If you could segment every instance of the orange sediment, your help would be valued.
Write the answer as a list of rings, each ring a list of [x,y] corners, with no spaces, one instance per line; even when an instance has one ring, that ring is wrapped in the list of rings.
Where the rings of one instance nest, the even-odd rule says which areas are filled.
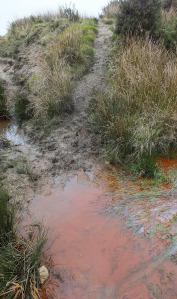
[[[121,219],[107,211],[107,207],[112,201],[111,195],[105,192],[103,186],[96,186],[84,178],[73,177],[66,185],[63,189],[57,188],[43,195],[37,197],[32,203],[30,209],[33,219],[41,220],[49,228],[48,237],[48,245],[55,267],[53,274],[54,278],[60,277],[58,288],[55,289],[55,298],[66,299],[147,299],[156,298],[173,299],[177,298],[177,269],[176,265],[169,261],[162,259],[157,263],[156,259],[163,249],[161,244],[154,240],[148,241],[137,236],[130,230],[126,229]]]
[[[161,166],[162,170],[164,170],[166,172],[167,172],[172,169],[176,169],[175,168],[177,169],[177,159],[164,158],[160,158],[160,160],[159,158],[157,162],[159,166],[160,168]]]

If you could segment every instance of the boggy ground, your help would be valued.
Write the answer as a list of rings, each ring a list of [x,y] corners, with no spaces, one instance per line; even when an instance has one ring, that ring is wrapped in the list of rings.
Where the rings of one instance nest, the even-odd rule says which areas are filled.
[[[1,149],[1,153],[4,158],[3,163],[6,170],[6,180],[4,183],[10,191],[13,197],[17,198],[26,196],[25,188],[28,185],[31,191],[27,190],[27,201],[30,194],[34,194],[32,189],[36,189],[47,182],[61,180],[61,176],[66,176],[74,173],[80,169],[87,171],[91,169],[94,165],[96,157],[99,152],[99,142],[98,137],[92,134],[87,123],[87,109],[90,97],[95,88],[102,89],[105,83],[106,70],[109,51],[109,47],[110,39],[112,34],[108,26],[100,23],[98,28],[99,32],[95,44],[95,61],[89,73],[87,74],[77,82],[73,97],[75,105],[75,110],[71,115],[67,115],[61,120],[56,120],[57,124],[46,134],[40,135],[41,131],[33,131],[33,129],[26,127],[27,135],[20,138],[24,133],[19,129],[15,135],[8,131],[13,129],[14,124],[10,125],[10,129],[5,128],[3,122],[1,125],[3,134],[8,135],[12,145]],[[26,49],[22,48],[17,57],[16,61],[0,59],[0,75],[6,84],[6,89],[11,91],[16,83],[16,75],[19,83],[19,78],[23,78],[30,75],[35,70],[34,47],[33,48]],[[30,169],[27,174],[23,171],[20,175],[9,161],[15,160],[17,164],[21,164],[22,157],[26,164],[25,169],[30,165]],[[37,174],[38,182],[34,184],[29,175],[31,172]],[[21,190],[16,197],[15,189]]]
[[[105,88],[106,69],[109,52],[111,33],[108,26],[100,23],[98,36],[95,43],[95,62],[91,70],[78,82],[74,93],[75,109],[74,113],[66,117],[47,137],[34,135],[15,142],[10,146],[5,144],[1,149],[4,183],[7,184],[12,196],[31,202],[29,208],[30,221],[42,221],[49,230],[48,252],[53,258],[54,267],[51,273],[52,282],[48,287],[48,292],[59,298],[66,299],[119,299],[149,299],[153,298],[173,299],[177,298],[177,292],[176,281],[177,277],[176,254],[176,218],[177,213],[176,190],[171,185],[159,186],[146,185],[140,180],[135,182],[121,170],[115,169],[99,162],[100,152],[100,141],[98,137],[91,133],[87,121],[87,107],[93,90]],[[20,131],[14,136],[22,136]],[[0,72],[4,72],[4,65]]]
[[[176,263],[170,259],[176,253],[177,245],[164,243],[158,236],[152,236],[148,238],[143,234],[139,235],[125,225],[126,221],[133,216],[137,216],[141,211],[137,205],[132,214],[126,213],[128,206],[126,202],[122,197],[126,193],[120,190],[120,185],[123,186],[122,182],[116,182],[116,177],[114,178],[111,170],[104,167],[88,173],[81,171],[75,176],[71,178],[62,186],[48,186],[43,188],[42,193],[38,194],[31,203],[29,210],[30,221],[43,221],[44,225],[49,228],[48,235],[48,254],[52,256],[54,266],[51,272],[51,281],[48,286],[48,298],[52,297],[66,299],[119,299],[151,299],[159,298],[170,299],[177,298],[177,289],[176,285],[177,271]],[[112,206],[115,202],[118,208],[124,207],[124,215],[112,213]]]

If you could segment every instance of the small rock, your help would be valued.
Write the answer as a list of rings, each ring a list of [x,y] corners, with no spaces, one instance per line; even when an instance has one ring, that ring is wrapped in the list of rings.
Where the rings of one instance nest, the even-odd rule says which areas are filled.
[[[145,231],[143,226],[139,229],[138,234],[144,234]]]
[[[42,285],[46,282],[49,277],[49,272],[47,268],[45,267],[47,266],[43,266],[38,269],[39,270],[40,280],[40,281]]]

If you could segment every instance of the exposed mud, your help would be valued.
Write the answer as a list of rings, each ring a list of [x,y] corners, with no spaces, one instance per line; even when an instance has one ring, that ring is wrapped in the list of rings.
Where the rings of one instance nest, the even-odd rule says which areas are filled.
[[[72,115],[68,115],[57,129],[51,132],[50,136],[43,138],[39,141],[39,135],[35,141],[38,142],[41,149],[44,155],[51,163],[51,168],[53,176],[74,172],[80,169],[87,171],[94,165],[93,159],[98,155],[100,146],[98,137],[91,133],[87,123],[87,109],[89,101],[94,89],[103,89],[105,86],[106,69],[108,60],[110,39],[111,39],[112,34],[108,26],[101,23],[100,22],[98,35],[95,42],[95,62],[89,73],[84,76],[79,82],[77,82],[73,97],[75,105],[75,110]]]
[[[11,147],[6,154],[10,158],[24,156],[34,172],[37,171],[38,177],[38,185],[46,184],[46,182],[56,181],[60,180],[60,175],[72,175],[80,169],[87,171],[94,167],[95,159],[98,155],[100,146],[99,141],[96,136],[91,133],[87,123],[87,107],[94,88],[100,89],[104,88],[107,63],[109,52],[110,39],[112,34],[108,26],[100,23],[98,35],[95,42],[95,62],[88,74],[87,74],[76,83],[76,87],[73,95],[73,99],[75,104],[75,110],[73,114],[65,116],[64,120],[59,123],[56,129],[52,129],[48,137],[42,136],[40,139],[40,132],[33,134],[29,134],[25,145],[15,143],[12,137]],[[15,76],[19,77],[23,86],[23,77],[29,77],[35,70],[34,50],[39,54],[41,48],[34,49],[29,47],[29,49],[21,49],[16,61],[12,63],[11,67],[7,67],[9,62],[0,58],[0,77],[6,81],[8,91],[8,84],[11,86],[15,80]],[[24,136],[22,130],[20,136]],[[18,134],[15,134],[17,139]],[[9,177],[11,173],[9,170]],[[8,134],[11,133],[7,130]],[[13,135],[12,133],[9,138]]]

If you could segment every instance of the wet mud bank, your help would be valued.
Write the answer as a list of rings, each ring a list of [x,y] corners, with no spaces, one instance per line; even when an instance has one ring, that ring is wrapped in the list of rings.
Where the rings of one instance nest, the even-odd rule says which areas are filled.
[[[36,190],[40,189],[42,185],[48,181],[48,173],[50,168],[50,164],[43,156],[38,147],[31,143],[30,140],[21,127],[20,129],[15,122],[5,120],[0,122],[0,187],[6,190],[9,194],[12,200],[24,207],[28,207],[28,202],[33,199]]]
[[[109,182],[97,180],[93,175],[90,177],[81,171],[78,175],[71,178],[62,186],[57,186],[49,188],[44,188],[43,192],[32,201],[29,212],[31,218],[35,221],[42,221],[49,230],[47,235],[49,236],[47,253],[52,256],[54,267],[51,274],[54,285],[50,285],[49,290],[49,298],[53,292],[55,298],[70,299],[118,299],[147,299],[156,298],[173,299],[177,298],[177,287],[176,283],[177,275],[177,267],[175,263],[170,260],[170,256],[176,252],[176,246],[166,245],[156,237],[149,239],[136,234],[125,225],[125,217],[118,216],[108,212],[108,207],[116,200],[111,191]],[[117,197],[117,201],[121,199]]]
[[[94,88],[97,87],[102,89],[105,82],[107,64],[108,60],[110,39],[112,35],[109,26],[105,25],[100,22],[98,28],[98,34],[95,43],[95,60],[93,65],[89,72],[77,82],[73,96],[73,100],[75,104],[75,110],[72,114],[65,117],[61,122],[59,119],[57,125],[49,129],[48,135],[38,129],[34,130],[33,124],[29,123],[23,125],[25,132],[17,127],[16,124],[10,123],[8,121],[0,123],[0,139],[2,143],[0,147],[1,158],[0,165],[0,182],[3,187],[8,190],[13,200],[23,202],[25,205],[32,200],[35,194],[36,190],[40,190],[41,186],[60,180],[60,175],[74,175],[80,168],[87,172],[94,167],[94,164],[99,155],[99,139],[91,133],[87,123],[87,108]],[[22,63],[22,70],[15,67],[15,61],[10,62],[0,58],[0,77],[6,82],[7,96],[9,104],[14,95],[18,86],[15,86],[15,78],[24,68]],[[30,65],[25,65],[26,57],[31,61],[32,57],[25,52],[20,54],[23,58],[24,65],[26,70],[30,70]]]

